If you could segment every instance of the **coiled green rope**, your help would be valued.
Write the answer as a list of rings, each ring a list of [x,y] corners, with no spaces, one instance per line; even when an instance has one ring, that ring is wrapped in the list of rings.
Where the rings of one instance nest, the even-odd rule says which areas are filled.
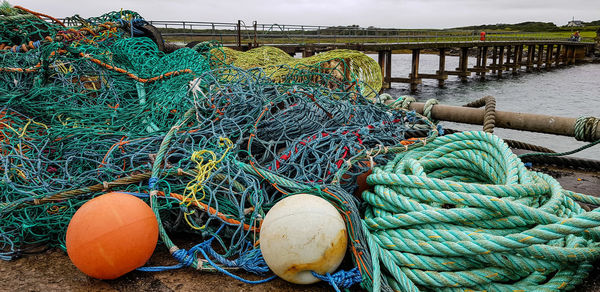
[[[572,289],[586,277],[592,267],[591,262],[600,256],[598,245],[600,218],[600,210],[584,211],[575,201],[599,204],[598,198],[566,191],[550,176],[528,170],[501,139],[486,132],[463,132],[437,138],[428,144],[410,151],[400,153],[386,165],[374,169],[367,181],[374,188],[363,193],[363,199],[368,203],[363,226],[367,234],[373,262],[374,291],[386,281],[393,289],[404,291],[432,290],[447,291],[552,291]]]

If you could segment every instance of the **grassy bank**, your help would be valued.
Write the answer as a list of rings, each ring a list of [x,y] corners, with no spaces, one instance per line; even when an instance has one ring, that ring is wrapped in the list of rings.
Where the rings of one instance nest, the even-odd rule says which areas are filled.
[[[406,31],[398,30],[389,32],[385,35],[362,35],[349,33],[336,35],[305,33],[279,33],[257,34],[258,44],[279,44],[288,43],[307,44],[330,43],[398,43],[439,42],[463,42],[479,40],[479,32],[473,31],[452,31],[430,30]],[[195,41],[217,41],[226,44],[237,44],[237,39],[235,31],[218,31],[192,30],[178,31],[174,29],[160,29],[166,41],[186,44]],[[526,32],[487,31],[486,41],[547,40],[568,40],[573,33],[569,31]],[[596,31],[581,31],[582,42],[592,42],[596,35]],[[242,32],[241,44],[253,43],[254,35],[249,32]]]

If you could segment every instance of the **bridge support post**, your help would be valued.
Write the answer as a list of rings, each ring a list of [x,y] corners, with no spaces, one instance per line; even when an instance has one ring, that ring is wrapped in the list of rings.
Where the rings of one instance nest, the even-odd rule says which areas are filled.
[[[482,47],[477,47],[476,65],[475,68],[479,69],[481,67],[482,55]],[[475,75],[480,75],[480,72],[478,71],[476,71]]]
[[[524,47],[523,45],[519,45],[518,48],[517,60],[518,68],[516,72],[518,74],[521,67],[521,66],[525,65],[523,63],[523,53]]]
[[[577,58],[579,54],[578,53],[580,50],[580,48],[574,47],[571,49],[573,50],[572,63],[572,64],[576,64],[578,58]]]
[[[459,75],[462,82],[466,82],[469,74],[468,73],[468,47],[464,47],[460,49],[462,50],[461,51],[459,63]]]
[[[544,49],[544,45],[538,45],[537,63],[537,69],[540,71],[543,63]]]
[[[378,64],[379,64],[382,76],[382,89],[386,88],[385,73],[385,55],[384,51],[378,51]]]
[[[383,80],[382,89],[387,89],[391,87],[390,81],[391,77],[391,72],[389,72],[391,68],[391,64],[388,67],[388,63],[391,63],[391,55],[391,51],[378,51],[378,62],[380,66]],[[390,55],[389,60],[388,59],[388,55]]]
[[[533,61],[535,54],[535,45],[528,45],[528,52],[527,59],[526,72],[532,72],[533,62]]]
[[[443,78],[445,75],[445,61],[446,51],[444,48],[440,48],[442,49],[439,49],[439,67],[437,73],[440,77],[438,80],[438,85],[439,87],[443,87],[445,84],[445,78]]]
[[[492,50],[492,60],[491,69],[492,67],[491,73],[494,74],[496,73],[497,61],[497,55],[498,47],[496,46],[494,46]]]
[[[512,55],[512,75],[516,75],[518,74],[518,70],[520,67],[519,61],[518,60],[518,56],[519,46],[517,45],[515,45],[513,54]]]
[[[511,63],[512,51],[512,46],[508,45],[506,48],[506,61],[505,63],[506,71],[510,71],[513,64]]]
[[[410,90],[414,92],[415,91],[417,90],[417,85],[421,83],[421,79],[419,77],[419,65],[420,49],[413,49],[412,52],[412,61],[410,81]]]
[[[388,50],[387,52],[386,50],[385,62],[386,72],[385,79],[388,84],[388,88],[391,88],[391,82],[392,76],[391,78],[392,66],[392,50]]]
[[[549,70],[550,68],[551,70],[552,58],[554,46],[553,44],[549,44],[547,45],[546,58],[546,62],[545,69]]]
[[[574,47],[570,46],[569,65],[570,64],[574,64],[575,49]]]
[[[560,60],[562,48],[562,45],[558,44],[556,47],[556,52],[554,56],[554,59],[555,67],[559,67],[560,65]]]
[[[485,80],[486,73],[487,69],[487,54],[488,48],[489,47],[485,46],[482,48],[481,55],[481,68],[482,70],[480,76],[481,74],[481,80]]]
[[[305,47],[303,51],[302,52],[302,57],[304,58],[308,57],[313,56],[315,52],[314,51],[314,50],[309,49]]]
[[[504,60],[504,46],[500,46],[499,49],[498,62],[498,66],[497,75],[500,79],[502,76],[504,68],[503,64]]]

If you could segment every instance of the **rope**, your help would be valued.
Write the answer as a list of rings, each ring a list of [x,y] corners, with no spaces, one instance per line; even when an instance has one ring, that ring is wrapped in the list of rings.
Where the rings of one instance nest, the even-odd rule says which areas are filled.
[[[59,20],[51,16],[30,10],[20,6],[17,5],[13,8],[19,9],[37,16],[39,17],[42,16],[47,18],[64,27],[66,26]]]
[[[363,198],[369,205],[365,213],[365,221],[372,255],[379,255],[373,260],[374,270],[382,269],[381,276],[375,278],[374,288],[378,286],[378,282],[387,279],[392,288],[404,291],[417,291],[417,287],[429,289],[514,290],[571,289],[585,278],[592,268],[591,263],[599,257],[597,237],[600,224],[600,211],[585,212],[576,202],[597,201],[594,197],[564,191],[554,179],[544,174],[528,171],[502,140],[484,132],[463,132],[437,138],[426,145],[398,155],[386,165],[375,167],[367,182],[374,186],[372,191],[364,191]]]
[[[483,130],[485,132],[492,133],[495,126],[495,114],[496,102],[494,97],[490,96],[485,96],[485,97],[467,104],[463,105],[465,107],[469,107],[478,108],[485,105],[484,113],[484,117]]]
[[[528,162],[541,164],[546,165],[555,165],[563,167],[570,169],[578,169],[592,171],[600,171],[600,161],[588,159],[573,157],[547,156],[536,156],[519,157],[524,162]]]
[[[339,292],[341,287],[344,289],[349,288],[355,284],[359,283],[363,280],[358,269],[356,267],[348,271],[341,270],[333,274],[327,273],[325,275],[321,275],[311,270],[312,275],[320,280],[328,282],[334,289],[335,291]]]
[[[600,122],[600,118],[590,117],[579,117],[576,121],[574,128],[574,135],[576,139],[580,141],[593,142],[597,140],[600,140],[600,136],[598,136],[599,131],[598,130],[598,126]]]
[[[522,158],[533,156],[544,156],[548,157],[559,156],[564,156],[573,154],[584,150],[594,146],[600,144],[600,140],[596,141],[582,146],[570,151],[558,153],[528,153],[522,154],[517,157]]]
[[[426,117],[407,110],[414,98],[401,97],[390,107],[370,102],[369,82],[381,77],[377,64],[360,53],[347,51],[302,61],[275,62],[279,54],[243,55],[239,62],[252,67],[242,69],[228,62],[235,56],[219,45],[180,49],[165,55],[151,39],[134,37],[141,31],[147,31],[140,15],[131,11],[117,11],[86,19],[76,16],[65,19],[69,29],[18,10],[19,17],[0,17],[0,63],[0,174],[0,258],[10,259],[48,247],[65,248],[66,225],[77,209],[90,199],[110,190],[132,193],[149,202],[159,224],[160,239],[177,262],[170,266],[143,269],[160,270],[186,267],[221,272],[245,282],[227,269],[239,268],[259,274],[269,271],[260,253],[260,225],[265,215],[280,198],[299,192],[319,195],[336,207],[346,224],[355,271],[323,276],[339,288],[359,281],[365,290],[415,290],[422,287],[461,286],[481,289],[499,281],[502,289],[550,278],[547,287],[572,288],[584,275],[595,256],[596,212],[583,213],[574,202],[597,202],[593,198],[566,192],[545,175],[529,172],[494,137],[483,133],[466,133],[437,138],[443,130]],[[379,166],[366,180],[375,187],[364,192],[366,212],[354,194],[357,178],[375,165]],[[169,236],[176,233],[199,239],[200,243],[188,250],[177,247]],[[582,137],[588,135],[593,126],[581,126]],[[426,112],[430,115],[434,102],[429,100]],[[252,54],[271,51],[265,48]]]
[[[425,104],[424,107],[423,111],[423,115],[427,117],[428,119],[437,124],[437,121],[433,120],[431,115],[433,114],[431,113],[434,105],[440,103],[435,99],[428,99]],[[408,108],[408,103],[407,106]]]
[[[538,152],[553,153],[555,153],[555,151],[546,147],[544,147],[537,145],[526,143],[521,141],[506,139],[504,139],[508,146],[512,148],[527,150]]]

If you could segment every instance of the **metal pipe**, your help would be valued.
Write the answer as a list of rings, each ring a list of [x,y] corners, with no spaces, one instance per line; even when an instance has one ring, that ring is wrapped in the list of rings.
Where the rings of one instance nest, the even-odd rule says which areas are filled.
[[[501,111],[495,111],[495,127],[519,130],[569,136],[574,136],[574,129],[576,118],[561,117],[528,113],[524,113]],[[456,106],[438,105],[432,107],[431,116],[433,119],[447,121],[470,124],[483,125],[484,119],[484,109]],[[422,114],[425,103],[412,102],[408,108]],[[600,139],[600,127],[598,127],[595,133],[594,140]]]

